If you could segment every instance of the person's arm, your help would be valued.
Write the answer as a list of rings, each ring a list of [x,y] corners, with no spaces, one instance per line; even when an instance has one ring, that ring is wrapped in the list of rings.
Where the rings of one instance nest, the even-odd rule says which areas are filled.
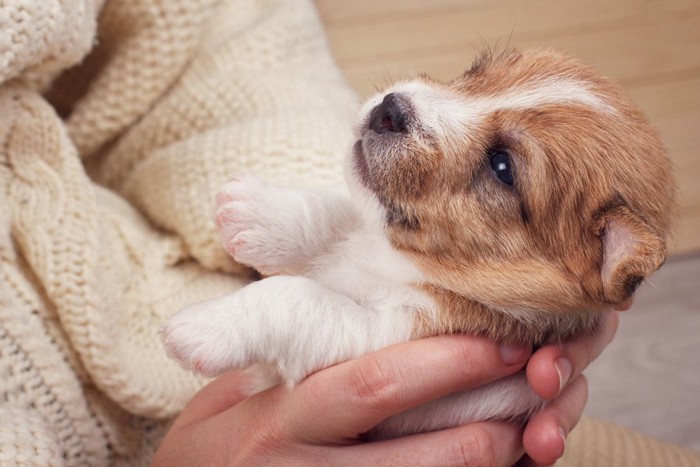
[[[205,465],[422,465],[512,465],[527,451],[529,463],[551,464],[562,455],[565,443],[559,432],[568,433],[578,421],[586,400],[586,383],[579,373],[610,341],[617,325],[616,315],[611,315],[604,328],[595,338],[580,339],[563,345],[542,348],[532,356],[527,367],[529,381],[541,396],[554,399],[550,406],[531,419],[524,432],[506,423],[482,422],[436,432],[419,434],[383,442],[361,443],[360,435],[391,415],[458,390],[466,390],[514,373],[523,367],[529,355],[527,351],[500,347],[483,339],[464,336],[443,336],[404,343],[319,371],[290,390],[279,386],[244,400],[242,388],[248,383],[243,372],[229,372],[218,378],[196,395],[173,425],[155,456],[152,466]],[[562,355],[572,361],[572,370],[561,391],[555,363]]]

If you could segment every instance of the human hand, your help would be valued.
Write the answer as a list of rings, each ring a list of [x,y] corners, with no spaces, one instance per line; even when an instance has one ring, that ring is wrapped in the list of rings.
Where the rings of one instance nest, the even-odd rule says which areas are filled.
[[[153,460],[153,466],[204,465],[314,464],[331,465],[354,463],[360,465],[511,465],[524,454],[523,441],[529,457],[523,463],[551,464],[563,454],[564,440],[559,434],[559,427],[567,434],[579,419],[586,400],[586,383],[580,373],[602,350],[613,337],[617,324],[617,315],[612,313],[602,330],[595,336],[537,350],[528,363],[527,374],[531,385],[540,396],[554,399],[551,405],[531,419],[522,438],[519,428],[503,423],[482,422],[437,432],[420,434],[388,441],[361,444],[358,436],[389,416],[455,391],[472,388],[519,371],[529,356],[526,350],[501,348],[483,339],[464,336],[444,336],[401,344],[321,371],[311,376],[291,390],[279,387],[245,399],[246,378],[242,372],[230,372],[220,377],[196,395],[171,428]],[[559,356],[572,362],[570,376],[561,389],[555,362],[559,364],[563,381],[567,371]]]
[[[525,350],[501,348],[485,339],[465,336],[441,336],[400,344],[320,371],[290,389],[280,386],[245,399],[246,375],[241,372],[228,372],[212,382],[195,396],[172,426],[155,455],[152,466],[227,465],[426,465],[511,465],[523,455],[520,429],[506,423],[483,422],[441,431],[370,443],[362,443],[359,436],[389,416],[456,391],[477,387],[521,370],[530,354]]]
[[[523,442],[528,455],[520,464],[525,465],[551,465],[564,454],[565,438],[578,421],[587,399],[587,383],[585,377],[580,374],[592,361],[596,359],[613,338],[619,323],[619,315],[615,310],[607,314],[601,330],[594,335],[566,342],[561,345],[551,345],[538,349],[529,360],[526,371],[529,384],[539,396],[553,401],[543,411],[531,417],[524,431]]]

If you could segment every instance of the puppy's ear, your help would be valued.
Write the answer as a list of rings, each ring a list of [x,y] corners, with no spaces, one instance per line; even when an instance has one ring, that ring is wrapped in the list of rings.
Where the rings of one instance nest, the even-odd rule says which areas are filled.
[[[641,218],[635,214],[625,204],[617,204],[602,211],[596,223],[596,234],[602,239],[603,247],[603,259],[600,273],[606,302],[613,304],[620,310],[629,308],[632,304],[633,296],[637,288],[644,279],[658,269],[664,262],[667,254],[665,240]]]

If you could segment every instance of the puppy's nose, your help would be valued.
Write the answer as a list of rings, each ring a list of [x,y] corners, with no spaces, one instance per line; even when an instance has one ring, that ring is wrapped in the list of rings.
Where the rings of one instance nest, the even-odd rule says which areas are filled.
[[[407,131],[407,122],[408,118],[407,109],[407,104],[403,96],[392,93],[388,93],[384,98],[381,104],[375,107],[370,114],[369,127],[377,133],[382,133],[391,132],[402,133]]]

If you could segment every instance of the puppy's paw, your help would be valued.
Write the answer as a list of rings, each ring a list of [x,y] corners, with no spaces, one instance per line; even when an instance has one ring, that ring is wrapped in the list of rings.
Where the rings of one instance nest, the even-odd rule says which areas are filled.
[[[225,185],[216,197],[216,223],[219,229],[222,243],[225,249],[237,262],[251,266],[264,274],[273,274],[283,271],[280,263],[284,256],[278,254],[284,245],[277,245],[281,241],[278,231],[285,228],[279,224],[284,216],[284,190],[273,186],[254,176],[243,175],[235,178]]]
[[[182,366],[207,376],[216,376],[231,368],[241,368],[247,366],[245,359],[245,353],[241,347],[242,343],[232,328],[232,323],[227,320],[220,319],[216,310],[209,309],[205,303],[187,306],[169,319],[163,326],[160,331],[163,340],[169,357],[179,362]]]

